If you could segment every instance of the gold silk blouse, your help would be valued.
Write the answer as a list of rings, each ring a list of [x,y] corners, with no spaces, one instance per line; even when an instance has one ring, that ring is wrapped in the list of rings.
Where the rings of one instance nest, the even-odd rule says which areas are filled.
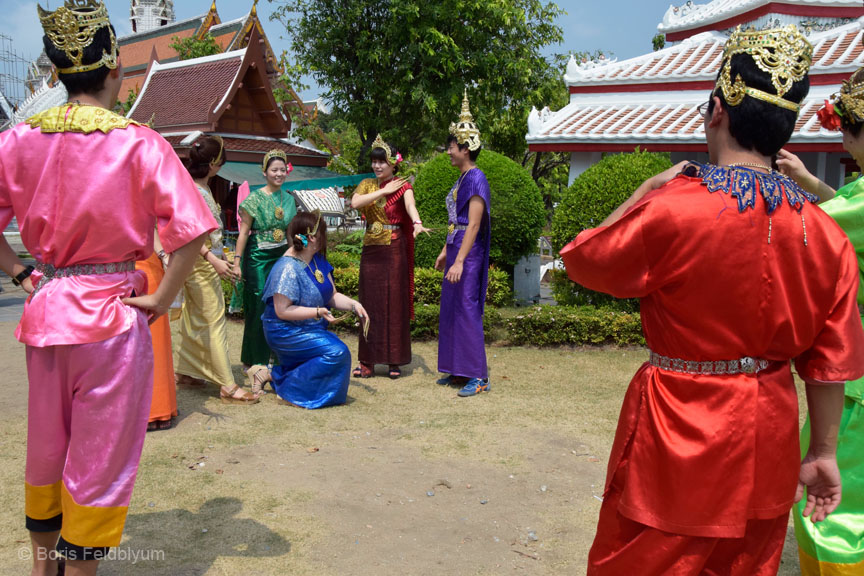
[[[390,245],[391,241],[391,230],[384,229],[380,226],[391,224],[387,216],[385,209],[387,197],[385,196],[360,209],[366,220],[366,230],[363,240],[363,245]],[[375,178],[369,178],[360,182],[355,191],[355,194],[363,195],[373,193],[380,189]]]

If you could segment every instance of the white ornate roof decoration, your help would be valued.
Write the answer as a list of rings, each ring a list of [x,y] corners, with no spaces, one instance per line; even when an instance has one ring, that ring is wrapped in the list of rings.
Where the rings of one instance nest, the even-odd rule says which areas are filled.
[[[714,0],[705,4],[697,4],[691,0],[681,5],[669,7],[663,19],[662,23],[658,25],[658,31],[665,34],[697,28],[714,24],[739,16],[755,9],[772,4],[779,4],[810,7],[853,8],[860,8],[862,3],[858,0]],[[802,17],[794,17],[796,24]]]
[[[565,81],[570,82],[574,82],[578,81],[584,76],[586,71],[592,70],[603,66],[617,62],[617,59],[607,59],[602,53],[599,57],[592,59],[584,59],[578,60],[571,53],[566,69],[566,73],[564,77]]]
[[[68,94],[62,83],[58,82],[52,87],[48,85],[47,81],[43,79],[42,84],[38,89],[19,106],[17,111],[13,114],[13,122],[16,124],[21,122],[34,115],[56,106],[60,106],[68,100]]]
[[[175,15],[174,11],[173,0],[131,0],[130,13],[130,19],[133,31],[137,33],[146,32],[175,22]]]
[[[0,122],[8,120],[12,118],[14,113],[13,109],[2,92],[0,92]]]
[[[572,87],[605,85],[605,86],[698,81],[713,81],[719,69],[724,45],[728,37],[718,32],[704,32],[691,37],[673,46],[651,53],[623,61],[591,66],[569,65],[564,79]],[[815,48],[810,74],[850,74],[864,64],[864,55],[860,50],[864,21],[864,17],[848,24],[826,31],[812,33],[809,39]]]
[[[705,140],[703,120],[695,108],[707,99],[706,91],[689,90],[681,92],[661,92],[630,94],[599,94],[586,96],[547,116],[533,109],[529,118],[528,144],[642,144],[654,141],[669,144],[689,144],[704,145]],[[791,142],[837,142],[838,133],[822,130],[816,114],[830,94],[836,91],[836,86],[820,86],[812,88],[803,105]]]

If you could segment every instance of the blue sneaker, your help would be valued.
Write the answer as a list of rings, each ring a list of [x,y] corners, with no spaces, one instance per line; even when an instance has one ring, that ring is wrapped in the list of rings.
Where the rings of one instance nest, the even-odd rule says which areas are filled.
[[[439,385],[446,386],[454,384],[454,381],[452,375],[447,375],[439,379],[435,382]]]
[[[481,392],[489,390],[489,384],[487,379],[471,378],[458,393],[458,396],[463,397],[467,397],[475,395]]]

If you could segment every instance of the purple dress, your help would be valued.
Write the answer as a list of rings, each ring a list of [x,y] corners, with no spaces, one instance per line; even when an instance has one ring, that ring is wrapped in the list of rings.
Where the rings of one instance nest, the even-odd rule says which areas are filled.
[[[490,215],[490,188],[484,173],[475,167],[462,175],[446,198],[450,225],[463,226],[468,224],[468,207],[470,198],[477,195],[485,202],[485,211],[479,232],[463,266],[463,273],[460,282],[453,284],[444,279],[442,286],[439,327],[438,369],[441,373],[472,378],[488,378],[483,326],[483,316],[488,280],[489,253],[491,236]],[[446,239],[446,272],[453,263],[461,247],[465,229],[451,232]]]

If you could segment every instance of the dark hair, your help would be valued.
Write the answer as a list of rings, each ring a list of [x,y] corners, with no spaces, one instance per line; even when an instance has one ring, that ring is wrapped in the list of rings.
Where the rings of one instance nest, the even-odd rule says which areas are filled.
[[[452,134],[449,134],[445,144],[448,149],[452,142],[455,142],[461,151],[468,150],[468,144],[460,144],[456,136]],[[482,148],[478,148],[472,151],[469,150],[469,157],[472,162],[476,162],[477,158],[478,158]]]
[[[220,166],[225,163],[225,156],[222,143],[220,143],[218,139],[205,135],[196,140],[190,149],[188,158],[184,158],[183,162],[190,174],[194,179],[203,178],[207,176],[213,162],[217,160],[221,154]]]
[[[288,162],[282,158],[274,156],[274,157],[269,158],[264,168],[265,173],[269,168],[270,166],[274,161],[281,161],[285,164],[287,169]]]
[[[382,161],[390,163],[391,159],[387,157],[385,149],[381,148],[373,148],[370,152],[370,161]],[[391,152],[394,156],[399,153],[399,150],[393,146],[391,144],[387,143],[391,150]],[[393,166],[393,173],[397,174],[399,170],[399,163],[391,165]]]
[[[305,247],[301,240],[296,237],[298,235],[305,235],[318,224],[317,238],[319,239],[319,252],[326,257],[327,235],[327,226],[322,214],[319,224],[319,214],[315,212],[307,212],[303,211],[296,214],[289,224],[287,235],[295,251],[299,252]]]
[[[864,120],[852,122],[844,115],[841,116],[841,124],[842,130],[849,133],[853,137],[857,138],[864,126]],[[853,85],[862,82],[864,79],[864,69],[858,69],[850,78],[848,82]]]
[[[58,74],[58,78],[64,85],[69,95],[82,94],[96,94],[103,90],[105,85],[105,80],[108,76],[110,69],[104,65],[94,70],[70,74]],[[84,65],[96,63],[102,58],[103,52],[111,53],[111,39],[115,29],[110,24],[97,30],[90,45],[84,49],[81,64]],[[75,65],[63,51],[54,46],[46,34],[42,39],[46,54],[57,69],[71,67]]]
[[[748,150],[755,150],[765,156],[773,156],[788,142],[795,128],[797,117],[795,112],[747,95],[738,106],[729,106],[722,92],[719,88],[713,95],[719,97],[729,117],[729,132],[742,147]],[[748,87],[757,89],[770,94],[777,94],[769,75],[759,69],[751,56],[744,54],[734,54],[731,62],[730,77],[734,79],[740,76]],[[783,98],[799,104],[808,94],[810,85],[809,76],[805,76],[802,80],[795,82]],[[708,107],[709,116],[713,113],[714,101],[711,97]]]

